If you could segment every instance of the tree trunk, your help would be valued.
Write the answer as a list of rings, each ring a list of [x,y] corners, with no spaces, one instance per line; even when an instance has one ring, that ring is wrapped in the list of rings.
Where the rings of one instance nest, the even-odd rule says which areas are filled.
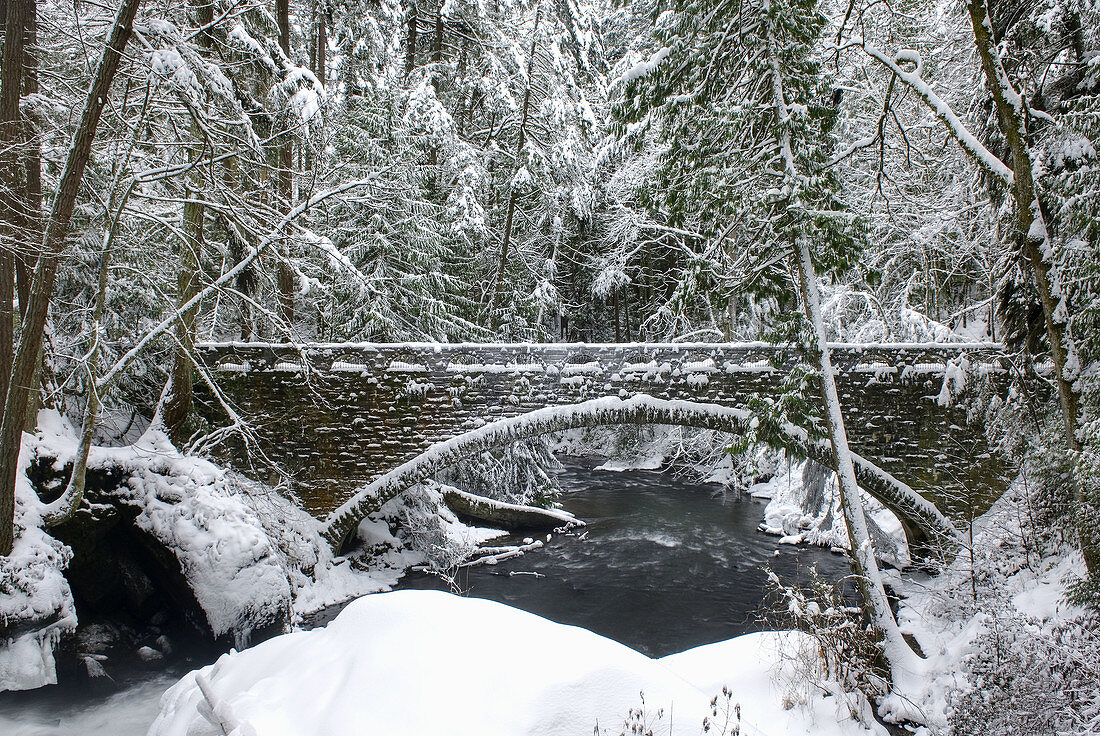
[[[293,325],[295,306],[295,290],[294,277],[289,261],[289,250],[285,240],[283,245],[277,249],[278,263],[276,275],[279,315],[288,330]],[[291,138],[289,111],[287,111],[286,124],[288,129],[279,137],[278,150],[278,167],[277,184],[282,206],[288,211],[293,207],[293,144]],[[290,48],[289,0],[276,0],[276,11],[279,30],[279,42],[283,52],[290,58]]]
[[[42,160],[38,132],[29,121],[22,121],[21,130],[25,173],[24,189],[25,199],[24,211],[26,216],[25,223],[27,246],[36,246],[41,243],[42,175]],[[36,0],[17,0],[24,4],[25,31],[23,53],[23,95],[30,95],[39,93],[37,55],[37,15]],[[20,319],[25,314],[33,272],[37,259],[37,247],[18,249],[15,254],[16,282],[20,307]]]
[[[13,310],[16,254],[27,249],[24,206],[25,196],[25,175],[20,166],[19,149],[23,136],[19,105],[23,81],[24,49],[26,18],[25,3],[20,0],[10,0],[6,3],[4,22],[5,36],[0,74],[0,396],[7,396],[14,358],[14,315]]]
[[[0,432],[0,555],[10,554],[13,542],[14,491],[21,438],[32,380],[39,357],[60,255],[64,248],[77,196],[102,112],[132,30],[132,23],[142,0],[121,0],[121,4],[96,69],[83,111],[68,153],[48,220],[41,253],[33,277],[21,337],[16,354]]]
[[[1077,437],[1079,398],[1073,386],[1075,376],[1067,374],[1067,362],[1072,349],[1067,333],[1066,319],[1058,314],[1059,295],[1051,279],[1051,265],[1047,260],[1049,236],[1040,206],[1026,134],[1025,101],[1013,88],[1001,63],[992,34],[990,18],[985,0],[967,0],[967,7],[984,75],[992,93],[1000,128],[1011,150],[1016,208],[1016,227],[1018,235],[1022,240],[1042,306],[1066,435],[1071,450],[1078,451],[1082,448]]]
[[[473,99],[472,91],[468,99],[465,89],[461,89],[459,106],[456,116],[456,122],[458,137],[462,139],[465,135],[465,123],[467,115],[467,111],[472,107]],[[465,34],[459,37],[459,52],[456,78],[462,83],[465,79],[467,67],[467,42]]]
[[[619,287],[616,286],[612,292],[613,313],[614,327],[614,340],[617,344],[622,341],[621,337],[619,293]]]
[[[804,309],[812,333],[810,346],[818,364],[826,425],[835,460],[840,489],[841,506],[851,547],[851,562],[870,623],[883,640],[884,654],[895,682],[903,672],[915,669],[916,656],[902,636],[889,605],[875,555],[875,549],[870,536],[854,468],[828,345],[828,337],[821,313],[819,285],[806,237],[795,232],[792,258]],[[798,174],[793,153],[794,149],[790,129],[790,112],[787,104],[782,67],[771,26],[767,24],[767,50],[772,78],[773,100],[778,128],[776,142],[783,158],[785,180],[797,180]],[[797,223],[790,226],[797,231]]]
[[[827,335],[820,309],[820,293],[816,274],[805,238],[799,238],[794,259],[804,308],[812,331],[812,346],[821,376],[822,397],[825,405],[824,418],[835,458],[840,489],[841,507],[851,547],[851,563],[872,625],[884,638],[885,654],[893,672],[912,663],[916,656],[903,638],[891,611],[875,556],[875,549],[871,539],[850,451],[827,340]]]
[[[519,193],[511,183],[506,215],[506,219],[497,272],[492,287],[489,309],[490,325],[496,325],[496,314],[503,282],[503,276],[508,260],[515,210]],[[522,105],[520,125],[517,138],[515,171],[518,172],[526,139],[526,131],[529,119],[530,104],[533,86],[531,80],[535,53],[537,46],[537,33],[541,18],[541,3],[536,10],[527,63],[526,86]]]
[[[631,322],[630,316],[631,312],[630,307],[633,302],[630,298],[630,288],[628,285],[624,290],[623,295],[624,305],[623,310],[624,318],[625,338],[628,343],[633,341],[632,337]]]
[[[1022,241],[1042,307],[1067,444],[1071,452],[1079,453],[1082,448],[1078,435],[1079,417],[1079,397],[1074,385],[1077,371],[1074,347],[1068,331],[1066,310],[1058,308],[1063,295],[1051,276],[1052,264],[1048,261],[1051,251],[1049,234],[1039,200],[1027,138],[1026,121],[1026,102],[1012,86],[1003,67],[996,47],[986,0],[967,0],[967,7],[984,75],[992,94],[1000,128],[1011,150],[1017,235]],[[1093,529],[1087,520],[1090,515],[1077,513],[1082,522],[1077,524],[1079,541],[1089,576],[1095,578],[1100,577],[1100,530]],[[1082,483],[1074,481],[1073,500],[1078,510],[1086,503]]]
[[[416,56],[418,32],[418,10],[415,3],[411,3],[408,10],[407,27],[406,56],[405,71],[404,73],[406,80],[416,67]]]
[[[176,344],[173,367],[169,380],[170,384],[161,409],[161,417],[166,431],[174,443],[179,444],[192,409],[193,352],[195,337],[195,324],[200,305],[196,304],[183,311],[175,329]],[[183,237],[180,243],[180,260],[177,281],[177,309],[181,308],[193,299],[199,291],[199,276],[202,252],[205,246],[204,227],[205,206],[197,200],[200,194],[196,186],[201,178],[193,172],[191,181],[187,187],[187,199],[183,208]],[[192,148],[192,159],[200,153]]]
[[[446,0],[441,0],[437,10],[432,48],[432,59],[433,63],[439,65],[442,61],[442,54],[444,30],[444,24],[443,7]]]
[[[92,337],[93,343],[85,364],[87,393],[85,409],[82,421],[80,440],[73,463],[73,470],[61,496],[43,509],[42,518],[46,526],[56,526],[69,520],[81,504],[85,487],[87,464],[99,409],[101,404],[96,379],[96,366],[102,339],[102,321],[104,316],[111,252],[112,232],[108,231],[105,235],[101,252],[98,285],[92,323],[93,332]]]
[[[318,5],[317,10],[316,45],[314,57],[314,74],[323,88],[326,84],[327,56],[327,6],[323,0]]]
[[[13,310],[14,292],[15,262],[12,253],[6,245],[0,245],[0,396],[6,396],[8,389],[14,355],[14,314]]]
[[[289,10],[289,0],[275,0],[275,8],[276,20],[279,37],[279,44],[283,52],[289,59],[290,53],[290,33]]]
[[[165,430],[174,443],[178,445],[183,438],[183,431],[192,408],[193,352],[195,337],[195,323],[199,308],[198,303],[183,312],[175,328],[176,343],[169,383],[161,409],[161,417]],[[193,299],[198,292],[202,252],[205,246],[204,225],[205,207],[199,200],[201,193],[202,176],[197,166],[189,173],[185,183],[185,197],[179,267],[177,278],[177,309],[181,308]],[[213,22],[213,5],[206,0],[192,0],[192,8],[197,23],[201,28]],[[202,132],[192,123],[189,161],[194,166],[202,153]],[[198,38],[200,45],[208,52],[212,47],[212,38],[207,34],[201,34]]]

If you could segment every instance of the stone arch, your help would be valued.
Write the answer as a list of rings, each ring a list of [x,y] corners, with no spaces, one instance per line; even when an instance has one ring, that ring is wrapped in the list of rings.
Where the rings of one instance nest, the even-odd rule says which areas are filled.
[[[550,407],[489,423],[434,445],[413,459],[384,474],[362,488],[326,518],[322,534],[336,550],[341,548],[361,520],[404,491],[452,464],[505,444],[562,430],[611,425],[665,424],[720,431],[739,435],[754,432],[759,441],[809,457],[831,469],[835,466],[828,441],[810,439],[805,431],[790,424],[770,430],[746,409],[697,402],[660,399],[638,393],[630,398],[606,397],[571,405]],[[926,553],[934,548],[951,549],[959,544],[961,537],[953,525],[936,506],[904,483],[853,452],[857,479],[863,489],[896,514],[901,522],[912,550]]]

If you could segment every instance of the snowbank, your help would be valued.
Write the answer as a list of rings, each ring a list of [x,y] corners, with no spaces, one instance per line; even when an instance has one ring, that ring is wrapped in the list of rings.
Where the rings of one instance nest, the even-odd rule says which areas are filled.
[[[1007,723],[993,724],[994,717],[1009,721],[1015,733],[1095,733],[1095,724],[1100,722],[1096,652],[1100,650],[1093,613],[1067,602],[1067,584],[1084,575],[1084,561],[1073,545],[1053,546],[1040,554],[1030,546],[1035,544],[1035,532],[1020,508],[1032,509],[1027,485],[1021,475],[973,526],[973,552],[960,554],[930,581],[891,574],[891,584],[902,597],[898,617],[900,629],[914,638],[928,658],[922,678],[902,683],[879,709],[888,718],[892,712],[917,716],[930,727],[946,729],[950,725],[969,733],[966,727],[1002,733]],[[1093,711],[1092,724],[1066,722],[1054,725],[1062,710],[1074,711]],[[960,727],[959,720],[976,716],[980,723]],[[1092,683],[1085,687],[1071,678],[1082,677]],[[1051,721],[1039,727],[1035,721],[1046,718]],[[1075,701],[1074,708],[1064,708],[1067,701]]]
[[[0,691],[32,689],[57,682],[53,653],[60,636],[75,629],[77,621],[72,594],[63,573],[71,557],[71,550],[42,530],[38,499],[25,476],[33,454],[32,446],[25,442],[20,451],[15,493],[15,537],[13,550],[9,556],[0,558]]]
[[[242,734],[261,733],[265,736],[352,733],[376,733],[391,736],[445,733],[455,736],[512,736],[592,733],[595,726],[617,733],[629,710],[641,706],[639,692],[645,692],[645,708],[651,719],[664,707],[664,723],[675,722],[677,734],[696,731],[708,711],[709,697],[660,664],[633,650],[583,629],[558,624],[501,604],[431,591],[405,591],[362,597],[348,606],[327,628],[280,636],[243,652],[223,656],[217,663],[187,675],[163,696],[162,711],[150,730],[150,736],[194,736],[221,733],[205,714]]]
[[[769,499],[760,530],[780,538],[779,544],[807,544],[845,550],[850,546],[841,508],[836,474],[808,460],[794,460],[781,451],[774,455],[773,473],[767,480],[750,487],[749,491],[753,497]],[[867,493],[861,495],[877,558],[901,570],[912,563],[904,530],[896,515]]]
[[[645,723],[656,734],[701,734],[704,717],[711,719],[711,733],[732,734],[739,705],[741,734],[856,736],[872,733],[852,719],[843,699],[830,694],[828,685],[798,685],[805,667],[816,669],[816,650],[805,636],[786,633],[755,634],[656,660],[581,628],[565,626],[498,603],[432,591],[404,591],[363,597],[352,603],[325,628],[279,636],[244,652],[225,654],[217,663],[188,674],[167,692],[149,736],[210,736],[221,733],[301,736],[342,733],[374,733],[394,736],[445,733],[455,736],[573,736],[586,733],[617,734],[624,731],[624,722]],[[732,690],[728,705],[711,701],[725,684]],[[727,709],[731,720],[723,731]]]
[[[868,710],[854,704],[859,702],[818,677],[816,642],[809,635],[796,631],[770,631],[753,633],[664,657],[658,661],[706,693],[731,692],[730,702],[739,705],[741,720],[753,724],[763,733],[787,736],[854,736],[858,734],[887,735],[886,729],[872,721]],[[719,728],[725,717],[720,711],[719,718],[711,718]],[[872,725],[864,726],[857,717]]]

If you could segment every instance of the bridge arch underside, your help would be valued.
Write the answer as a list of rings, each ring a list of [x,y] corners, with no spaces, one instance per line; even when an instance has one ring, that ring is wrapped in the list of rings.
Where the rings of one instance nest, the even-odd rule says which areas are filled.
[[[334,548],[344,548],[361,520],[412,486],[461,461],[513,442],[565,430],[620,425],[667,425],[719,431],[752,439],[811,459],[835,470],[834,456],[828,441],[810,439],[804,430],[790,425],[776,427],[754,420],[754,415],[746,409],[689,401],[657,399],[641,393],[626,399],[608,396],[571,405],[547,407],[493,422],[433,445],[418,456],[364,486],[326,519],[324,535]],[[860,487],[894,513],[901,522],[914,559],[950,551],[959,545],[959,533],[949,519],[931,502],[898,479],[856,453],[852,453]]]

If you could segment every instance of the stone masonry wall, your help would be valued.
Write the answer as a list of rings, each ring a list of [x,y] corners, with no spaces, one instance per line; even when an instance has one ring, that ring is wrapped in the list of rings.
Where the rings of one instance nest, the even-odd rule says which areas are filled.
[[[563,405],[607,395],[628,396],[641,392],[660,398],[745,406],[752,400],[775,400],[798,362],[793,353],[765,344],[729,345],[557,345],[311,345],[220,344],[199,346],[200,355],[214,370],[219,386],[255,429],[259,451],[289,474],[306,509],[321,517],[350,497],[358,486],[412,458],[432,444],[492,420],[551,405]],[[851,446],[949,511],[972,503],[982,509],[1005,488],[1009,469],[988,449],[982,426],[969,426],[964,409],[938,405],[948,360],[965,359],[971,376],[986,375],[998,383],[997,351],[992,346],[837,346],[832,350]],[[258,466],[240,444],[226,449],[226,460],[242,468]],[[213,420],[219,411],[208,405],[205,410]]]

